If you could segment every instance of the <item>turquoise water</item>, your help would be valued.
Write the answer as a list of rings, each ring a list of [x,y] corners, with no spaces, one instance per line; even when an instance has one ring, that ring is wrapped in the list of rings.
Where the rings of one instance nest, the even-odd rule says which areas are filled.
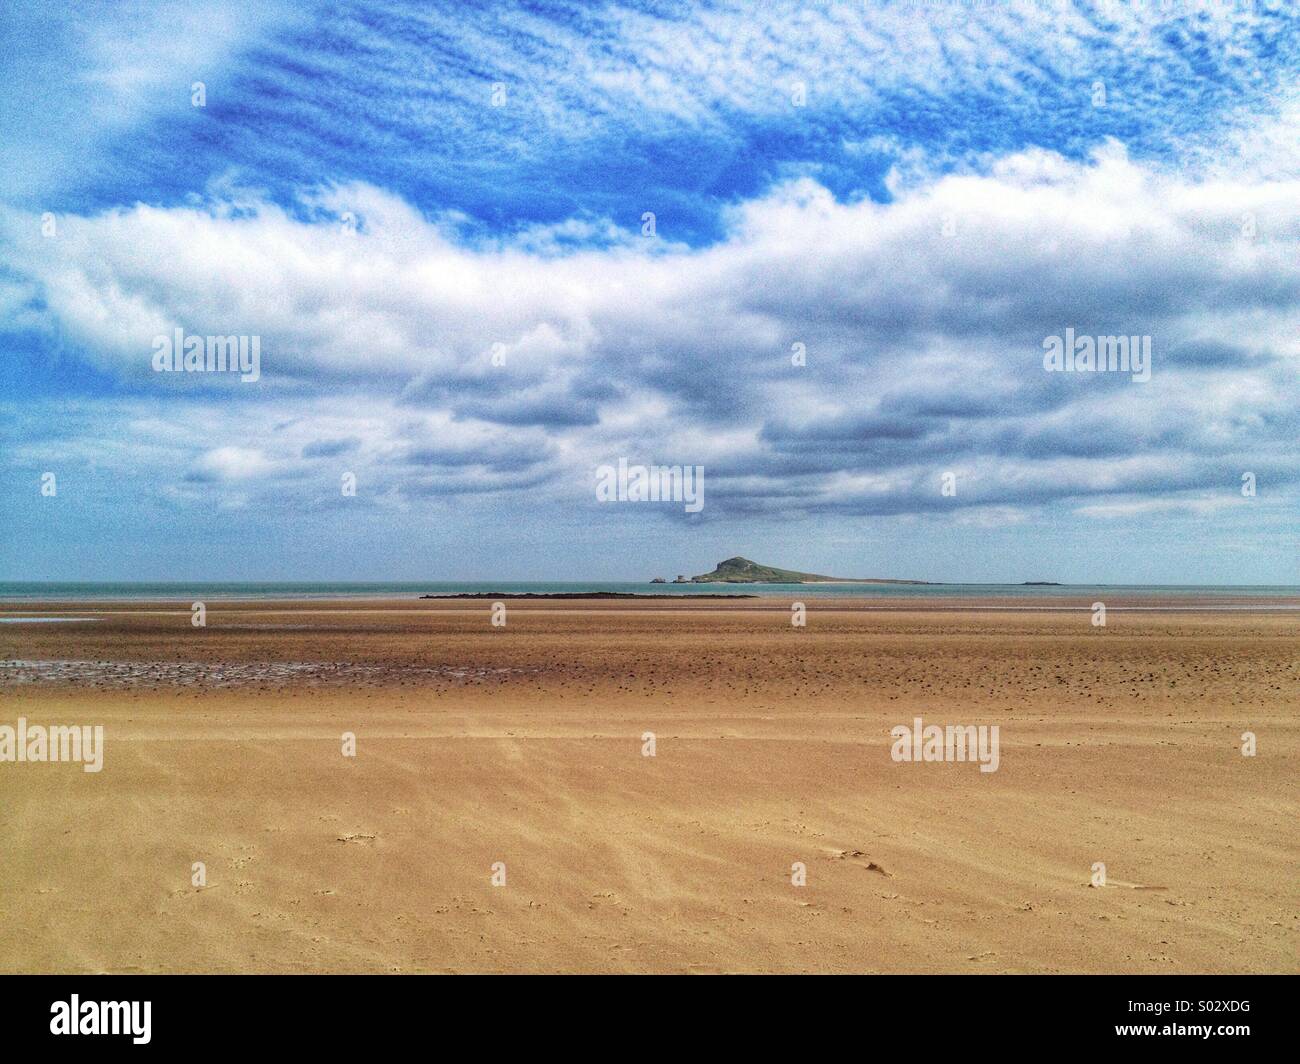
[[[967,598],[1012,597],[1029,599],[1063,595],[1144,594],[1172,597],[1216,595],[1263,598],[1300,595],[1300,586],[1103,585],[938,584],[914,585],[832,584],[713,584],[656,584],[624,582],[451,582],[429,581],[425,582],[321,583],[284,582],[142,583],[64,583],[0,582],[0,600],[34,601],[108,599],[173,599],[187,602],[211,599],[339,598],[356,597],[418,597],[423,594],[492,593],[541,593],[628,592],[669,596],[688,594],[741,594],[809,598],[854,596],[886,599],[902,597],[962,597]]]

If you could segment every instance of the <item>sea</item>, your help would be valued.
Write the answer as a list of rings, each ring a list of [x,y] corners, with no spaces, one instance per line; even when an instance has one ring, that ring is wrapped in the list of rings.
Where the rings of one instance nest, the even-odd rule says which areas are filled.
[[[1300,596],[1300,585],[1194,585],[890,584],[690,584],[592,581],[540,582],[497,581],[481,582],[420,581],[403,582],[0,582],[0,601],[176,600],[185,602],[227,599],[322,599],[392,597],[418,599],[421,595],[497,594],[577,594],[597,592],[631,593],[669,597],[684,595],[749,595],[810,598],[858,597],[886,600],[900,598],[1012,598],[1029,600],[1059,596],[1134,596],[1267,598]]]

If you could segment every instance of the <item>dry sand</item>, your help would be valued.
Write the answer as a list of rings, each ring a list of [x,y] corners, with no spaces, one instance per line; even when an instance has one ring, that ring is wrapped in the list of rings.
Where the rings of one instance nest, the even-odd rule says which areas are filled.
[[[506,627],[491,627],[489,602],[210,603],[205,629],[175,604],[2,606],[0,613],[98,617],[98,621],[0,627],[0,723],[104,724],[108,744],[100,774],[66,764],[0,764],[0,970],[96,972],[1298,972],[1300,614],[1110,612],[1106,628],[1093,628],[1086,611],[954,610],[811,600],[807,628],[792,628],[786,600],[727,603],[510,603]],[[929,723],[1000,725],[1001,765],[893,763],[889,730],[917,716]],[[1258,735],[1257,757],[1240,753],[1243,731]],[[1089,886],[1094,862],[1106,864],[1108,886]],[[191,886],[192,863],[206,864],[207,887]],[[342,756],[342,733],[356,733],[357,757]],[[656,733],[656,756],[642,757],[643,732]],[[793,863],[806,864],[807,886],[791,885]],[[506,886],[491,885],[493,863],[505,862]]]

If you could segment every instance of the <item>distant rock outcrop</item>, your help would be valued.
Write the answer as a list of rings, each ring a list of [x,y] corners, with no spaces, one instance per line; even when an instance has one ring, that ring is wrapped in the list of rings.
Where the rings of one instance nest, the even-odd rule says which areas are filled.
[[[737,556],[721,561],[712,572],[692,577],[690,583],[786,583],[791,584],[826,583],[925,584],[925,581],[883,579],[874,578],[860,579],[836,577],[781,569],[765,566],[743,557]],[[678,582],[683,582],[683,578],[678,576]]]

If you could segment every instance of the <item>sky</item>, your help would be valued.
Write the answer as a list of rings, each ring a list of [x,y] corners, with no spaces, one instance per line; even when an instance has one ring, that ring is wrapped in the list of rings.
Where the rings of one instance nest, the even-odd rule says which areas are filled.
[[[1300,552],[1300,8],[1281,0],[1152,0],[1124,3],[922,0],[814,5],[461,3],[163,3],[6,4],[0,18],[0,580],[639,580],[705,572],[730,555],[830,575],[977,582],[1299,584]],[[599,497],[600,470],[619,464],[702,468],[703,504]],[[158,369],[160,346],[181,337],[242,337],[260,353],[256,374]],[[1059,370],[1047,363],[1054,342],[1080,352],[1118,335],[1151,354],[1146,372]]]

